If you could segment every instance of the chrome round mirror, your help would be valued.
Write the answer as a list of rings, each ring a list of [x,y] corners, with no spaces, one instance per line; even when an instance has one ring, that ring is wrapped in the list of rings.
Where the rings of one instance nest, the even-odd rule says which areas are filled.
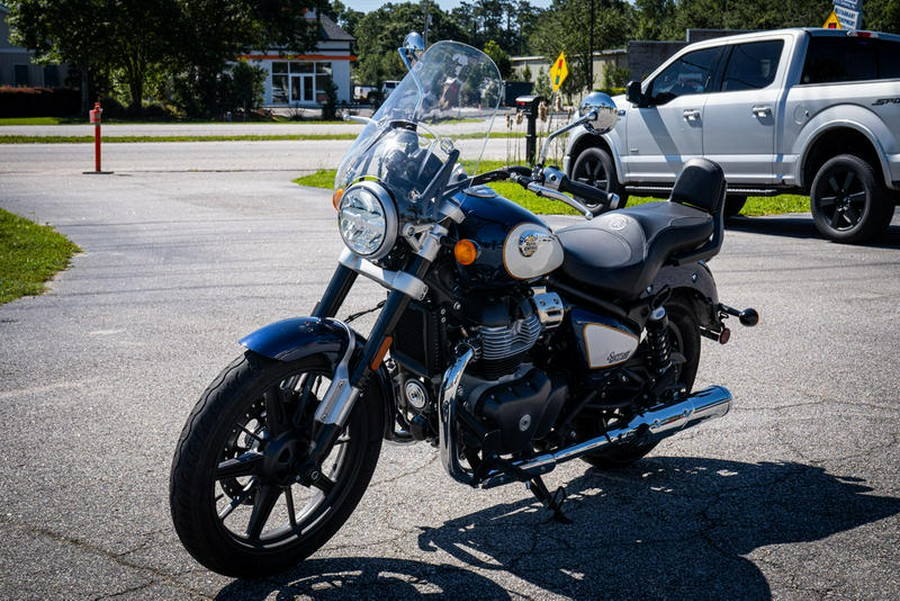
[[[616,106],[612,99],[607,94],[600,92],[593,92],[584,98],[580,106],[580,116],[589,118],[584,123],[585,127],[590,131],[596,134],[602,134],[611,130],[615,125],[618,119],[618,114]]]
[[[399,50],[402,57],[407,67],[410,71],[412,67],[425,51],[425,44],[422,35],[417,32],[410,32],[406,37],[402,46]]]

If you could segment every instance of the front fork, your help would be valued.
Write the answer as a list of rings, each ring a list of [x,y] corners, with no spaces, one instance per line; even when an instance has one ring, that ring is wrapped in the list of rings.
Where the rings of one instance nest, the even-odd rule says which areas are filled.
[[[357,359],[353,361],[355,346],[355,336],[350,328],[338,321],[348,332],[348,346],[335,370],[331,383],[316,412],[315,419],[319,426],[307,463],[307,473],[313,473],[329,453],[343,428],[361,392],[374,372],[380,367],[386,353],[392,342],[392,334],[412,298],[410,287],[403,285],[392,287],[383,275],[387,273],[373,268],[369,262],[355,270],[342,261],[335,271],[323,297],[313,310],[313,316],[320,318],[333,318],[343,303],[360,272],[391,288],[386,301]],[[434,257],[415,256],[407,271],[392,273],[405,283],[412,280],[421,282]],[[360,265],[359,259],[345,262],[351,265]],[[416,287],[414,295],[422,294],[421,289]],[[375,271],[382,275],[373,278]]]

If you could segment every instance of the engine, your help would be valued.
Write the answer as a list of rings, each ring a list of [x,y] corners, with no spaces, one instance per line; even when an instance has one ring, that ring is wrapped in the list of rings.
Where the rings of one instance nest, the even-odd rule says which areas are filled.
[[[558,295],[536,288],[532,297],[519,302],[511,311],[505,313],[503,304],[484,307],[482,318],[487,324],[506,314],[508,322],[501,325],[482,325],[475,328],[481,343],[479,359],[472,363],[462,384],[461,397],[466,408],[490,430],[498,432],[493,439],[497,452],[512,453],[529,448],[533,440],[547,435],[568,396],[568,389],[564,382],[554,380],[541,370],[523,362],[526,355],[538,340],[544,330],[559,326],[563,317],[562,302]]]
[[[469,364],[460,386],[460,397],[466,408],[492,435],[496,452],[506,454],[529,449],[533,441],[549,433],[568,395],[567,383],[555,380],[525,359],[546,330],[558,327],[564,318],[562,299],[555,293],[548,293],[542,288],[535,288],[518,297],[507,296],[485,302],[472,302],[464,310],[466,339],[477,347],[477,359]],[[428,393],[422,382],[442,374],[446,366],[445,349],[453,347],[447,310],[433,310],[414,302],[408,308],[396,330],[392,356],[409,372],[418,376],[407,379],[403,394],[406,408],[416,414],[426,409]]]
[[[536,288],[531,297],[521,299],[517,302],[497,302],[480,306],[475,321],[478,325],[473,328],[480,342],[479,359],[470,366],[471,373],[487,380],[495,380],[515,372],[528,352],[535,344],[544,330],[557,327],[563,320],[563,308],[561,298],[556,293],[547,293],[543,288]]]

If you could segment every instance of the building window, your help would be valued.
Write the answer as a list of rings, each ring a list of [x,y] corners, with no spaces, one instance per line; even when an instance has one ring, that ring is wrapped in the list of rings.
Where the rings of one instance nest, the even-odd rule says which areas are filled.
[[[14,86],[30,86],[30,70],[28,65],[14,65]]]
[[[43,67],[43,74],[44,86],[50,88],[56,88],[60,87],[59,68],[55,65],[48,65]]]
[[[276,105],[296,105],[313,104],[318,101],[317,94],[324,91],[324,77],[331,76],[331,62],[275,61],[272,65],[272,103]]]

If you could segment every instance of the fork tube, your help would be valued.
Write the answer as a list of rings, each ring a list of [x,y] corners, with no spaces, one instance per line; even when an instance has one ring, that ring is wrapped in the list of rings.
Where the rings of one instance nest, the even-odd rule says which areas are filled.
[[[310,460],[317,465],[327,456],[344,426],[352,408],[373,372],[372,364],[385,338],[393,333],[403,313],[411,302],[411,298],[400,291],[392,289],[372,329],[359,359],[355,361],[346,392],[335,413],[336,418],[327,420],[322,424],[310,454]],[[427,272],[431,262],[423,257],[416,257],[410,266],[409,272],[421,278]],[[331,284],[338,278],[336,273]],[[336,286],[329,285],[329,290]]]
[[[339,263],[322,297],[313,310],[313,317],[323,318],[334,317],[346,298],[358,275],[358,273]]]

